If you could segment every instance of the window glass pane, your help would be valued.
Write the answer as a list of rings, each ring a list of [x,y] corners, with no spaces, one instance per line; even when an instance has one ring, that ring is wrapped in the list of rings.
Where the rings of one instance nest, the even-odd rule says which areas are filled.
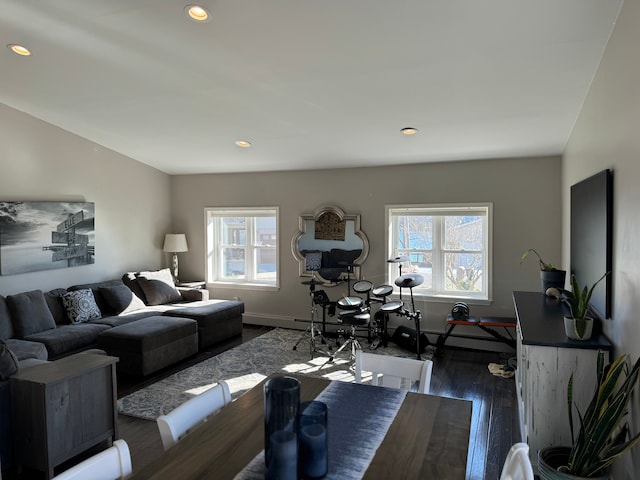
[[[256,220],[256,245],[267,246],[276,246],[276,217],[257,217]]]
[[[397,249],[431,249],[433,244],[433,217],[429,216],[398,216],[398,226]]]
[[[433,254],[428,251],[403,250],[405,251],[399,251],[398,256],[409,258],[408,264],[403,267],[402,273],[419,273],[424,277],[424,281],[420,286],[421,289],[431,289],[433,286],[433,275],[432,258]]]
[[[444,248],[448,250],[481,250],[483,243],[483,219],[479,216],[447,216],[445,219],[444,244]]]
[[[276,251],[272,248],[258,248],[256,253],[257,261],[257,277],[262,280],[271,279],[275,279],[276,273]]]
[[[223,264],[223,275],[224,277],[237,279],[245,277],[245,250],[241,248],[222,248]]]
[[[241,217],[229,217],[222,219],[222,243],[228,245],[246,245],[246,225],[245,218]]]
[[[445,289],[455,291],[464,291],[477,292],[482,290],[482,255],[471,253],[446,253],[445,258],[446,272]]]

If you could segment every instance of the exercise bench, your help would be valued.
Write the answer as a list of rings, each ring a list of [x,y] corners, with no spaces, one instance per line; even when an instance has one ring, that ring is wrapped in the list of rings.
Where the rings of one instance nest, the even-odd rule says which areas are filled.
[[[516,349],[516,340],[508,329],[517,327],[515,318],[507,317],[480,317],[480,319],[473,317],[466,319],[457,319],[447,316],[447,329],[445,333],[438,336],[436,347],[436,351],[444,347],[447,340],[450,336],[464,338],[469,338],[477,340],[494,341],[498,341],[506,344],[515,349]],[[469,326],[476,327],[491,335],[491,337],[454,334],[452,332],[456,326]],[[497,330],[497,328],[503,328],[508,336],[504,335]]]

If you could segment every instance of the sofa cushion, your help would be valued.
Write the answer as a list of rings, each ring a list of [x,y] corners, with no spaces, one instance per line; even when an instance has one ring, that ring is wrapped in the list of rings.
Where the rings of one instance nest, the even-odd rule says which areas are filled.
[[[26,340],[37,342],[44,344],[48,352],[49,359],[53,360],[88,348],[95,347],[99,333],[112,328],[108,326],[94,323],[80,323],[72,325],[62,325],[55,329],[44,331],[27,337]]]
[[[107,302],[114,313],[118,315],[124,313],[128,313],[145,308],[144,302],[130,290],[126,285],[122,284],[120,285],[105,287],[100,287],[99,291],[103,297]]]
[[[100,334],[98,338],[98,346],[106,351],[108,355],[118,356],[120,360],[117,365],[118,372],[133,375],[146,375],[197,353],[198,349],[198,341],[197,322],[193,320],[184,318],[171,318],[159,316],[153,316],[130,324],[112,328]]]
[[[0,339],[5,340],[10,338],[14,336],[14,331],[9,312],[5,297],[0,296]]]
[[[99,346],[104,347],[108,352],[109,348],[121,351],[140,351],[157,349],[171,343],[175,339],[187,336],[197,336],[197,322],[193,319],[173,317],[153,316],[129,324],[111,328],[99,336]]]
[[[14,295],[10,295],[6,297],[7,304],[12,318],[14,330],[19,338],[24,338],[33,334],[56,328],[55,322],[51,312],[48,307],[43,294],[42,290],[35,290]]]
[[[178,302],[182,301],[182,297],[180,293],[176,288],[170,270],[168,268],[156,271],[139,272],[137,279],[138,283],[143,291],[147,301],[147,305],[161,305],[167,303]]]
[[[133,291],[136,296],[138,296],[146,305],[147,301],[144,292],[138,282],[137,278],[138,272],[126,272],[122,277],[122,282],[129,288]]]
[[[14,352],[18,359],[21,363],[28,359],[36,359],[46,361],[48,358],[48,353],[44,344],[37,342],[30,341],[12,338],[5,341],[10,349]]]
[[[329,263],[326,265],[322,265],[331,268],[345,268],[350,265],[361,255],[362,251],[361,249],[348,250],[340,249],[331,249],[330,254]]]
[[[93,293],[95,301],[103,315],[116,314],[112,310],[109,304],[100,292],[100,288],[124,284],[121,279],[114,279],[99,282],[74,285],[67,288],[67,291],[73,291],[78,290],[91,289]]]
[[[244,303],[241,301],[229,300],[211,300],[204,302],[197,302],[189,303],[184,306],[178,306],[164,312],[163,316],[170,316],[186,318],[191,318],[197,321],[199,330],[198,341],[201,350],[220,342],[226,340],[242,333],[242,315],[244,312]]]
[[[85,322],[89,320],[96,319],[101,317],[101,312],[95,300],[93,293],[91,289],[84,289],[80,290],[69,291],[62,295],[62,300],[67,312],[69,319],[73,324],[78,323]]]
[[[102,317],[102,318],[90,321],[89,323],[94,323],[114,327],[127,324],[145,318],[153,316],[162,315],[163,311],[162,307],[144,307],[146,308],[124,314]]]
[[[209,290],[202,288],[176,287],[180,293],[183,301],[186,302],[193,302],[204,301],[209,300]]]
[[[16,356],[5,343],[3,340],[0,340],[0,381],[8,379],[12,375],[18,370],[18,360]]]
[[[56,325],[63,325],[69,323],[69,318],[65,307],[62,301],[62,295],[66,293],[67,289],[59,288],[44,293],[45,300],[53,316]]]

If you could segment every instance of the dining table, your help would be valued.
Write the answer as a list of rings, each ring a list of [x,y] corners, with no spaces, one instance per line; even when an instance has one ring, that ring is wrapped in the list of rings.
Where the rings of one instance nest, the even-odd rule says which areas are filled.
[[[292,374],[300,383],[300,401],[320,400],[327,403],[330,421],[328,431],[329,453],[329,470],[326,479],[414,479],[465,480],[471,424],[472,401],[412,392],[377,386]],[[191,431],[176,444],[139,470],[135,468],[130,480],[147,479],[188,480],[192,479],[249,480],[264,478],[264,385],[265,379]]]

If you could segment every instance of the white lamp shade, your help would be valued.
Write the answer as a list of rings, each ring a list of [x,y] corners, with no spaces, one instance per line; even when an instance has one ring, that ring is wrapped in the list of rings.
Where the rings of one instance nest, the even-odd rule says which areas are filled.
[[[188,247],[185,234],[166,234],[164,242],[163,251],[168,252],[183,252],[188,251]]]

